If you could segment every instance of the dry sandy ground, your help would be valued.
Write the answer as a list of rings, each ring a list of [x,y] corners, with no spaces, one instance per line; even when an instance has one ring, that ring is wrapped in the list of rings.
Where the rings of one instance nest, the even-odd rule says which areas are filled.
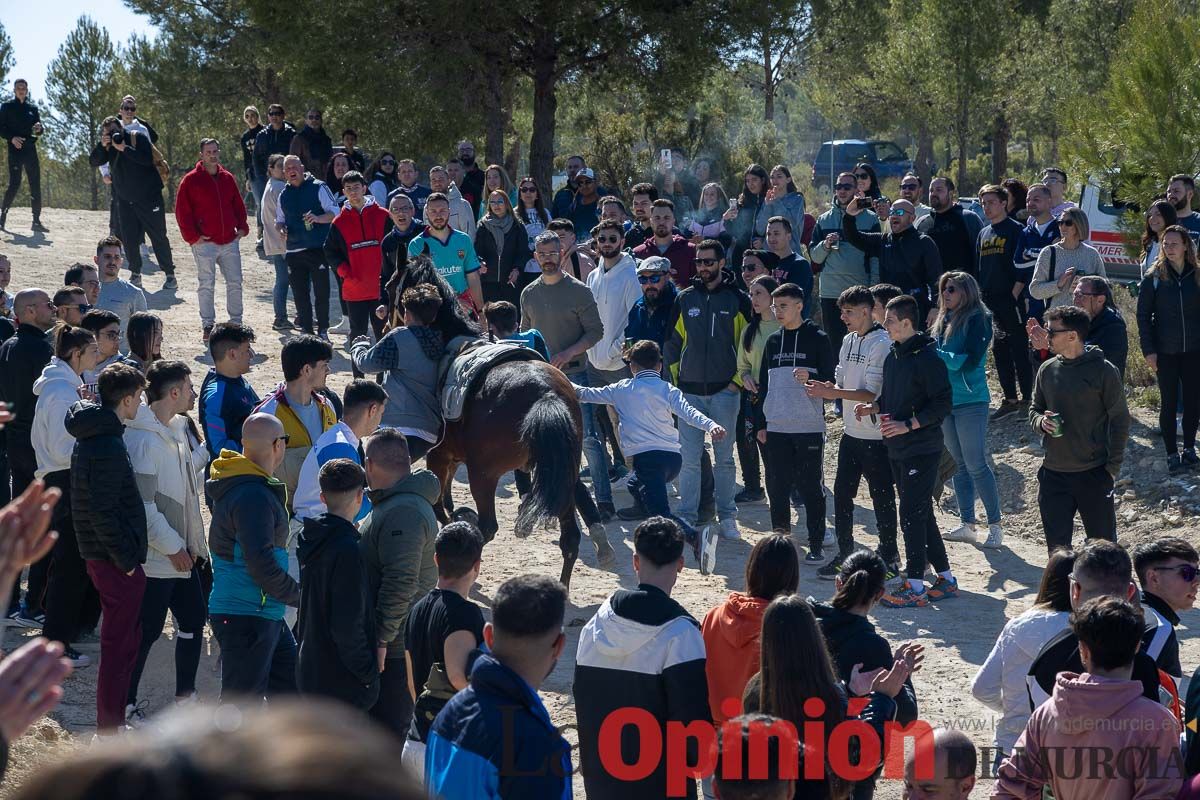
[[[1023,424],[1011,418],[992,429],[992,446],[1002,490],[1008,546],[1002,552],[987,552],[969,544],[947,543],[962,590],[960,599],[919,610],[879,610],[872,619],[893,644],[917,639],[927,647],[925,666],[914,678],[923,718],[933,724],[961,726],[980,745],[990,745],[994,715],[970,697],[970,678],[987,655],[1004,622],[1031,606],[1045,556],[1036,509],[1036,455],[1020,449],[1028,443]],[[13,261],[13,288],[40,286],[54,290],[69,263],[92,258],[95,242],[105,233],[107,213],[47,210],[44,219],[52,232],[42,237],[0,232],[0,249]],[[617,573],[599,570],[587,541],[574,575],[567,618],[569,641],[560,663],[542,687],[543,698],[558,725],[573,726],[572,673],[578,630],[615,588],[633,586],[631,528],[613,525],[609,534],[619,556]],[[92,665],[68,679],[64,704],[16,744],[4,793],[35,769],[89,739],[95,722],[94,691],[97,669]],[[161,292],[162,274],[147,269],[145,285],[151,308],[165,318],[164,355],[191,363],[197,385],[210,363],[201,343],[193,260],[170,221],[181,289],[176,293]],[[496,587],[508,577],[530,571],[558,575],[560,559],[554,533],[542,531],[521,542],[511,535],[516,505],[514,488],[508,483],[500,487],[501,534],[485,553],[484,570],[472,598],[486,607]],[[1161,446],[1151,441],[1152,416],[1141,410],[1127,462],[1136,478],[1123,504],[1123,540],[1134,540],[1169,527],[1195,541],[1200,540],[1194,516],[1141,504],[1142,489],[1161,494],[1168,482],[1151,472]],[[769,531],[766,504],[753,504],[740,510],[741,541],[720,543],[716,574],[702,577],[693,567],[684,571],[673,595],[698,619],[731,591],[743,588],[744,562],[754,541]],[[256,349],[263,355],[250,377],[261,394],[281,378],[278,356],[283,337],[270,330],[272,268],[243,243],[246,319],[259,333]],[[140,692],[156,712],[170,704],[174,693],[170,643],[166,636],[153,650]],[[1184,615],[1183,662],[1188,672],[1200,661],[1200,640],[1193,634],[1200,617],[1194,610]],[[207,644],[199,673],[199,692],[212,700],[219,690],[214,646]],[[865,486],[857,506],[857,537],[864,545],[875,545]],[[817,580],[812,568],[804,568],[800,592],[825,599],[832,593],[832,583]],[[331,384],[339,389],[350,379],[349,366],[335,336],[336,362]],[[14,209],[8,221],[11,230],[28,231],[28,210]],[[900,784],[883,780],[879,797],[900,798]],[[81,643],[78,648],[98,660],[98,641]],[[1175,495],[1186,496],[1198,487],[1180,482]],[[945,529],[952,525],[944,503],[938,513]],[[458,501],[470,503],[465,484],[457,485]],[[223,308],[223,284],[217,282],[218,319]],[[575,780],[575,797],[583,797],[582,780]],[[827,459],[827,478],[832,486],[833,463]],[[619,491],[618,506],[628,501]]]

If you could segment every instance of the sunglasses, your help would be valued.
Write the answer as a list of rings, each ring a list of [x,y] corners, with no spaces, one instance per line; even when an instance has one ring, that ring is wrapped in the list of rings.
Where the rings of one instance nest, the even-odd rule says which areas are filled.
[[[267,113],[269,117],[280,117],[284,116],[284,112],[280,111],[272,111]]]
[[[900,188],[903,190],[909,190],[916,191],[920,189],[920,184],[914,183],[909,183],[907,184],[901,184]]]
[[[290,440],[290,435],[285,433],[284,435],[277,437],[273,440],[273,444],[274,442],[283,441],[286,445]]]
[[[1200,569],[1196,565],[1188,564],[1181,564],[1183,565],[1155,567],[1151,568],[1156,571],[1178,571],[1181,578],[1186,582],[1190,583],[1196,580],[1200,573]]]
[[[889,216],[896,217],[900,217],[904,216],[908,213],[906,209],[900,208],[894,208],[889,211]]]
[[[1065,218],[1057,220],[1059,226],[1074,227],[1074,221]]]
[[[619,243],[622,239],[618,236],[597,236],[596,241],[602,244],[612,244]]]
[[[715,265],[719,263],[720,259],[710,258],[696,258],[696,263],[705,265],[706,266],[711,266]]]
[[[839,191],[850,191],[856,188],[853,184],[839,183],[835,185],[835,189]]]
[[[762,268],[762,264],[755,262],[746,262],[742,264],[741,268],[743,272],[753,272],[761,268]]]
[[[129,111],[136,111],[136,105],[123,105],[120,110]]]
[[[528,193],[532,194],[537,192],[537,188],[534,186],[523,186],[519,188],[521,193]]]
[[[869,180],[871,176],[866,173],[854,173],[856,180]]]
[[[640,284],[659,283],[664,276],[661,272],[656,274],[646,275],[639,275],[638,280]]]
[[[398,162],[392,159],[385,159],[380,162],[382,166],[383,165],[394,165]]]
[[[71,304],[62,304],[56,307],[65,308],[77,307],[81,314],[86,313],[92,309],[92,306],[86,303],[75,303]]]
[[[958,289],[954,284],[948,284],[942,289],[942,293],[952,295],[957,293]]]
[[[1052,338],[1056,335],[1071,332],[1067,329],[1058,329],[1050,328],[1046,330],[1049,338]]]

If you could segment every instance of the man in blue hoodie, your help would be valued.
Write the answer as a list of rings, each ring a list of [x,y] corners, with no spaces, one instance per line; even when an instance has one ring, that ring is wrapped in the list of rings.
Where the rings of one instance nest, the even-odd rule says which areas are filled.
[[[285,457],[287,438],[281,422],[272,414],[256,413],[249,416],[242,427],[243,454],[225,448],[213,463],[206,490],[214,502],[209,537],[214,579],[209,605],[211,626],[222,650],[222,697],[246,696],[259,703],[263,696],[296,691],[297,644],[284,622],[285,606],[299,606],[300,585],[288,574],[286,486],[272,476]]]
[[[529,798],[570,800],[572,796],[570,746],[555,727],[536,691],[553,670],[566,642],[563,630],[567,593],[561,583],[547,576],[527,574],[508,579],[497,589],[493,606],[493,620],[484,626],[484,640],[489,652],[479,653],[470,672],[470,685],[456,694],[436,717],[428,739],[425,761],[426,784],[431,796],[447,800],[525,800]]]

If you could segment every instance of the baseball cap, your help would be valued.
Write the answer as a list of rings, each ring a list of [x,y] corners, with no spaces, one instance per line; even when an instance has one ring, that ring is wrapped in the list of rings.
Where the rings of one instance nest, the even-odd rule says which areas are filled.
[[[592,169],[588,167],[583,167],[576,175],[576,179],[580,178],[584,178],[595,179],[594,173]]]
[[[639,263],[636,270],[636,274],[657,273],[666,273],[670,271],[671,267],[671,263],[667,258],[660,256],[650,256]]]

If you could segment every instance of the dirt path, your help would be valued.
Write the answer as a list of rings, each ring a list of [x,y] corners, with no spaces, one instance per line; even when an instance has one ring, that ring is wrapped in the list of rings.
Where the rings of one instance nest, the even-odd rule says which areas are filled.
[[[923,718],[932,724],[961,726],[980,746],[990,744],[994,715],[969,695],[969,680],[985,658],[1004,622],[1030,607],[1046,556],[1037,513],[1035,474],[1040,457],[1030,449],[1026,425],[1013,416],[992,428],[991,439],[1005,514],[1006,549],[995,553],[966,544],[947,543],[962,597],[939,607],[905,610],[880,609],[872,619],[894,645],[913,638],[927,646],[925,667],[914,679]],[[1129,542],[1170,529],[1200,543],[1200,529],[1192,512],[1200,499],[1200,478],[1167,481],[1152,414],[1138,409],[1122,489],[1122,541]],[[40,286],[54,291],[70,263],[89,260],[107,225],[107,213],[49,210],[42,217],[52,232],[39,238],[0,232],[0,250],[13,261],[13,289]],[[586,541],[574,574],[567,618],[569,641],[561,660],[541,692],[556,723],[573,728],[572,676],[578,631],[615,587],[633,587],[631,527],[612,524],[609,536],[618,553],[616,573],[598,570],[592,549]],[[89,740],[95,719],[94,694],[97,670],[94,665],[68,679],[64,704],[14,745],[9,779],[0,790],[0,798],[39,765]],[[197,386],[210,363],[201,343],[194,262],[169,221],[180,284],[177,294],[161,292],[162,274],[148,267],[145,282],[150,308],[165,318],[164,355],[191,363]],[[517,502],[510,480],[499,487],[500,536],[485,552],[483,572],[471,597],[486,607],[495,588],[508,577],[530,571],[557,575],[562,562],[552,532],[539,531],[524,541],[511,536]],[[742,584],[745,559],[755,541],[770,530],[765,503],[741,508],[742,540],[720,544],[716,574],[704,577],[690,567],[682,576],[674,595],[697,618]],[[249,377],[261,394],[281,377],[278,359],[283,337],[270,330],[273,268],[243,243],[245,319],[259,333],[256,349],[263,357]],[[140,692],[154,711],[168,706],[174,693],[170,642],[161,640],[152,651]],[[1187,672],[1200,663],[1200,641],[1194,634],[1200,615],[1193,610],[1183,615],[1182,660]],[[219,689],[214,643],[207,641],[197,681],[202,698],[215,698]],[[874,547],[869,500],[864,485],[856,510],[857,540]],[[340,390],[350,378],[349,365],[341,346],[344,338],[335,336],[335,362],[330,384]],[[832,593],[832,583],[816,580],[815,569],[804,567],[799,591],[824,599]],[[29,211],[15,208],[8,219],[11,230],[28,231]],[[877,796],[886,800],[901,797],[898,782],[882,781]],[[98,659],[98,640],[78,644],[80,650]],[[938,514],[945,530],[953,525],[945,501]],[[456,501],[471,503],[465,484],[458,484]],[[218,319],[223,311],[223,283],[217,282]],[[834,463],[826,459],[827,479],[832,486]],[[833,440],[841,424],[835,424],[827,452],[836,453]],[[582,780],[575,780],[575,797],[583,798]],[[622,490],[617,505],[629,502]],[[975,796],[986,796],[985,786]]]

